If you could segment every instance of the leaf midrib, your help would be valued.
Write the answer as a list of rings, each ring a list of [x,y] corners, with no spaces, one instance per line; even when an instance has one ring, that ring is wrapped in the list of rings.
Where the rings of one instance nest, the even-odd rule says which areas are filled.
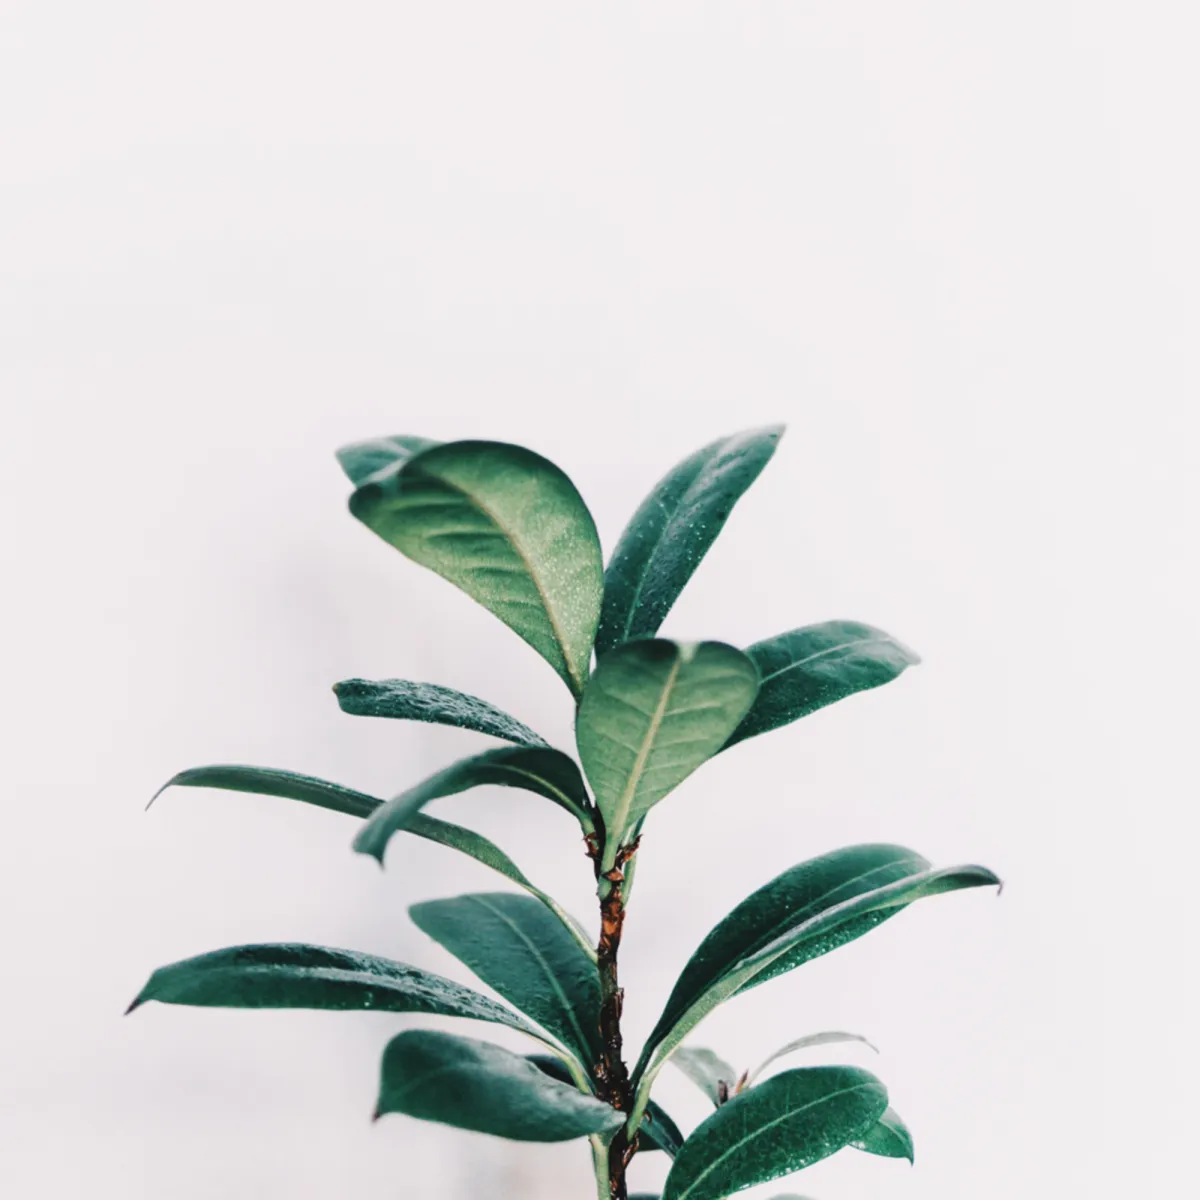
[[[863,637],[855,639],[812,653],[762,677],[763,684],[791,671],[804,666],[822,657],[859,646],[882,642],[895,642],[891,637]]]

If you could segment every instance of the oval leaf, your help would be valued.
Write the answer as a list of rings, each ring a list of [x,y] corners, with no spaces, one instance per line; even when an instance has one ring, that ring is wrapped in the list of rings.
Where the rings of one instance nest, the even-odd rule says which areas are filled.
[[[392,1039],[384,1052],[376,1117],[393,1112],[520,1141],[555,1142],[593,1134],[612,1133],[623,1121],[621,1114],[603,1102],[549,1076],[524,1057],[488,1043],[427,1030],[409,1030]]]
[[[674,1053],[670,1061],[710,1099],[715,1106],[719,1106],[729,1099],[738,1077],[733,1067],[709,1049],[680,1046]]]
[[[578,770],[572,760],[557,750],[520,747],[503,747],[455,763],[388,801],[372,814],[354,840],[354,850],[370,855],[382,864],[387,845],[394,834],[404,830],[421,809],[434,800],[484,785],[522,788],[543,796],[570,811],[580,820],[587,820],[587,814],[575,808],[573,799],[565,789],[579,779]]]
[[[907,1159],[911,1164],[915,1161],[912,1135],[897,1113],[890,1106],[875,1124],[860,1138],[848,1143],[854,1148],[880,1157],[901,1158]]]
[[[435,684],[396,679],[377,681],[352,679],[336,683],[333,689],[342,710],[350,715],[410,720],[455,726],[479,732],[523,746],[546,747],[547,743],[540,735],[502,710],[477,697]]]
[[[750,711],[730,738],[729,745],[787,724],[856,693],[883,685],[899,676],[907,667],[920,662],[918,655],[887,634],[866,624],[848,621],[836,621],[800,628],[754,644],[745,651],[759,669],[760,687]]]
[[[600,1007],[599,978],[595,962],[586,955],[556,917],[534,898],[508,893],[480,893],[411,905],[409,915],[418,927],[471,969],[480,979],[573,1051],[581,1064],[588,1068],[600,1061],[602,1049],[599,1033]]]
[[[469,988],[413,966],[363,953],[304,944],[272,944],[229,947],[158,968],[127,1010],[131,1012],[150,1000],[171,1004],[208,1007],[414,1012],[490,1021],[545,1039],[517,1014]]]
[[[663,1200],[720,1200],[746,1188],[790,1174],[823,1159],[865,1133],[879,1118],[887,1107],[887,1090],[873,1075],[852,1067],[818,1067],[786,1071],[723,1105],[691,1134],[673,1165],[664,1187]]]
[[[462,441],[432,447],[410,458],[395,472],[369,478],[352,496],[349,508],[358,519],[412,560],[435,571],[495,614],[551,663],[577,696],[582,693],[599,616],[603,584],[601,551],[592,516],[572,483],[558,467],[526,448],[494,442]]]
[[[372,475],[392,469],[396,469],[414,455],[439,444],[435,440],[409,435],[392,435],[349,444],[336,450],[336,457],[343,470],[352,483],[358,486],[367,481]]]
[[[863,1036],[855,1034],[836,1031],[828,1031],[805,1036],[788,1043],[769,1056],[753,1071],[747,1077],[746,1086],[753,1084],[767,1067],[781,1058],[794,1052],[823,1045],[851,1042],[863,1043],[878,1054],[877,1048]],[[673,1062],[677,1057],[686,1047],[681,1047],[674,1055]]]
[[[600,656],[626,641],[655,634],[674,603],[721,530],[734,505],[770,459],[783,432],[782,425],[740,433],[714,441],[678,464],[648,495],[623,532],[604,575],[604,602],[595,646]]]
[[[579,753],[607,829],[603,869],[611,869],[621,842],[648,811],[721,747],[749,707],[757,687],[757,672],[748,658],[735,648],[721,643],[681,644],[659,638],[624,644],[601,659],[578,708],[576,732]]]

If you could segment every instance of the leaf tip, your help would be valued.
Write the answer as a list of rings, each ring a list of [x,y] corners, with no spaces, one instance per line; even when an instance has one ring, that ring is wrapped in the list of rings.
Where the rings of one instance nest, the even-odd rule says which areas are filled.
[[[145,1002],[142,993],[139,993],[127,1007],[124,1011],[122,1015],[127,1016],[131,1014]]]

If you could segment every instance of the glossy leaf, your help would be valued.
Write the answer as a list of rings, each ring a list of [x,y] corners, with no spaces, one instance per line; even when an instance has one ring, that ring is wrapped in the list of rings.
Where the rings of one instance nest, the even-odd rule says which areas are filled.
[[[603,585],[602,557],[593,519],[574,485],[558,467],[526,448],[494,442],[462,441],[435,446],[411,457],[395,472],[370,477],[352,496],[349,508],[356,517],[406,556],[438,573],[491,611],[548,660],[577,696],[582,693],[599,616]]]
[[[524,1057],[490,1043],[429,1030],[409,1030],[393,1038],[384,1052],[376,1116],[398,1113],[519,1141],[557,1142],[593,1134],[611,1133],[622,1123],[621,1115],[603,1102],[547,1075]]]
[[[912,1135],[897,1113],[889,1107],[875,1124],[860,1138],[849,1143],[852,1147],[877,1156],[907,1159],[911,1164],[915,1161]]]
[[[602,1049],[599,1033],[600,989],[597,968],[555,916],[534,898],[508,893],[479,893],[415,904],[408,911],[417,926],[471,969],[480,979],[574,1052],[581,1064],[589,1068],[600,1060]]]
[[[403,963],[363,953],[304,944],[269,944],[229,947],[158,968],[130,1006],[130,1012],[148,1001],[191,1006],[241,1008],[300,1009],[414,1012],[494,1022],[544,1039],[522,1017],[479,993],[440,976]]]
[[[729,740],[729,745],[787,724],[860,691],[878,687],[898,677],[909,666],[920,662],[918,656],[891,636],[866,624],[848,621],[832,621],[791,631],[749,646],[746,652],[759,670],[760,687],[752,707]]]
[[[359,486],[377,473],[398,468],[414,455],[439,444],[435,440],[409,435],[394,435],[371,439],[347,445],[336,450],[336,457],[343,470],[352,483]]]
[[[756,478],[774,452],[784,427],[780,426],[746,431],[712,442],[675,466],[647,496],[622,534],[604,574],[604,602],[595,649],[600,656],[626,641],[655,634],[696,568],[721,531],[734,505]]]
[[[710,1049],[681,1046],[672,1055],[671,1062],[709,1098],[716,1107],[722,1104],[729,1098],[739,1075],[733,1067]]]
[[[873,1075],[852,1067],[817,1067],[792,1070],[778,1075],[720,1107],[691,1134],[674,1163],[664,1186],[663,1200],[722,1200],[740,1190],[787,1175],[820,1161],[863,1134],[879,1120],[887,1105],[887,1090]]]
[[[376,681],[351,679],[335,684],[333,689],[342,710],[350,715],[409,720],[454,726],[483,733],[519,745],[545,748],[547,744],[540,735],[502,710],[477,697],[435,684],[396,679]]]
[[[372,814],[354,840],[354,847],[358,852],[368,854],[382,863],[387,845],[393,835],[405,829],[423,807],[435,800],[483,785],[523,788],[543,796],[571,812],[580,820],[588,819],[586,813],[574,807],[575,800],[565,789],[579,783],[578,771],[573,761],[561,752],[548,748],[502,747],[455,763],[388,801]]]
[[[600,659],[577,713],[576,732],[580,756],[608,832],[604,868],[612,867],[619,844],[659,801],[720,748],[752,702],[757,686],[757,672],[748,658],[732,647],[721,643],[680,644],[662,639],[648,639],[625,644]]]
[[[646,1110],[639,1136],[639,1152],[662,1150],[673,1158],[683,1144],[684,1138],[677,1125],[661,1107],[652,1101]],[[551,1077],[564,1082],[572,1082],[572,1076],[564,1059],[553,1055],[532,1054],[525,1056]]]
[[[187,769],[177,774],[160,787],[151,800],[151,804],[167,789],[176,786],[230,790],[245,793],[270,795],[299,801],[353,816],[366,817],[383,802],[374,797],[318,778],[276,769],[242,765],[220,764]]]
[[[756,1068],[748,1074],[746,1086],[753,1084],[766,1068],[786,1055],[802,1050],[830,1044],[853,1042],[863,1043],[878,1054],[877,1048],[865,1038],[856,1034],[837,1031],[828,1031],[804,1036],[788,1043],[769,1056]],[[686,1047],[681,1047],[675,1054],[673,1062]]]

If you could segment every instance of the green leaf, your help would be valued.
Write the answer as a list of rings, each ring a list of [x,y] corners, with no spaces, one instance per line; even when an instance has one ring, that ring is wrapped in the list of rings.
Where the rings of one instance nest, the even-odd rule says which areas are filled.
[[[734,1068],[710,1049],[681,1046],[673,1054],[671,1062],[709,1098],[715,1106],[721,1106],[730,1096],[738,1077]]]
[[[673,1158],[682,1146],[684,1138],[676,1123],[659,1105],[651,1101],[646,1110],[639,1136],[639,1152],[661,1150]],[[532,1054],[525,1056],[551,1077],[564,1082],[572,1082],[572,1075],[563,1059],[554,1055]]]
[[[596,646],[597,655],[603,655],[625,641],[654,634],[721,530],[734,505],[769,461],[784,430],[781,426],[746,431],[712,442],[675,466],[648,495],[623,532],[604,575],[604,600]]]
[[[603,1102],[551,1078],[524,1057],[485,1042],[427,1030],[409,1030],[392,1039],[384,1052],[376,1117],[394,1112],[519,1141],[556,1142],[592,1134],[612,1133],[622,1122],[622,1115]]]
[[[543,796],[566,809],[583,822],[589,820],[586,811],[575,807],[576,802],[567,789],[582,785],[574,762],[560,751],[547,748],[502,747],[455,763],[388,801],[372,814],[354,840],[354,848],[377,859],[382,864],[387,844],[395,833],[404,830],[423,807],[435,800],[483,785],[521,788]]]
[[[896,678],[909,666],[921,662],[918,656],[891,636],[866,624],[848,621],[832,621],[791,631],[752,645],[745,651],[758,668],[761,684],[753,705],[727,743],[731,746],[744,739],[781,727],[860,691],[878,687]]]
[[[130,1006],[129,1012],[152,1000],[170,1004],[208,1007],[413,1012],[489,1021],[512,1028],[543,1040],[542,1035],[517,1014],[476,992],[443,977],[403,963],[363,953],[304,944],[269,944],[229,947],[158,968]]]
[[[411,905],[409,914],[416,925],[472,970],[484,982],[564,1044],[586,1068],[600,1061],[602,1048],[599,1032],[600,1008],[599,978],[595,962],[584,953],[559,920],[534,898],[508,893],[481,893]]]
[[[855,1034],[837,1031],[828,1031],[804,1036],[788,1043],[770,1055],[755,1069],[747,1075],[746,1086],[752,1085],[767,1067],[781,1058],[793,1052],[823,1045],[852,1042],[862,1043],[877,1053],[877,1048],[863,1036]],[[686,1048],[682,1047],[675,1054],[675,1059]]]
[[[854,940],[919,898],[948,891],[999,884],[998,878],[986,868],[970,866],[933,870],[922,856],[898,846],[864,845],[839,850],[797,865],[754,893],[713,929],[687,964],[646,1044],[634,1073],[639,1098],[646,1096],[657,1071],[692,1029],[722,1001]]]
[[[691,1134],[672,1167],[664,1187],[663,1200],[720,1200],[744,1189],[797,1171],[825,1158],[866,1132],[887,1108],[887,1089],[872,1075],[853,1067],[817,1067],[786,1071],[721,1106]]]
[[[352,483],[359,486],[376,473],[390,469],[397,469],[414,455],[439,444],[435,440],[409,435],[395,435],[366,440],[344,446],[337,450],[336,456],[343,470]]]
[[[911,1164],[915,1161],[912,1135],[897,1113],[889,1107],[875,1124],[860,1138],[848,1143],[852,1147],[874,1155],[885,1157],[907,1159]]]
[[[240,765],[220,764],[187,769],[177,774],[160,787],[151,800],[151,804],[168,788],[175,786],[229,790],[245,793],[269,795],[296,800],[353,816],[366,817],[383,802],[375,797],[313,777],[276,769]]]
[[[529,449],[497,442],[461,441],[432,447],[408,459],[397,471],[370,477],[352,496],[349,507],[356,517],[406,556],[442,575],[496,615],[546,658],[578,697],[585,682],[599,616],[603,585],[601,550],[593,519],[574,485],[558,467]]]
[[[410,720],[461,727],[527,747],[546,747],[547,743],[539,734],[500,709],[477,697],[435,684],[396,679],[377,681],[351,679],[335,684],[333,689],[342,710],[351,715]]]
[[[580,703],[575,727],[579,752],[607,830],[603,868],[611,869],[621,842],[648,811],[721,747],[749,707],[758,685],[754,664],[736,648],[720,643],[681,644],[657,638],[626,643],[601,658]]]

